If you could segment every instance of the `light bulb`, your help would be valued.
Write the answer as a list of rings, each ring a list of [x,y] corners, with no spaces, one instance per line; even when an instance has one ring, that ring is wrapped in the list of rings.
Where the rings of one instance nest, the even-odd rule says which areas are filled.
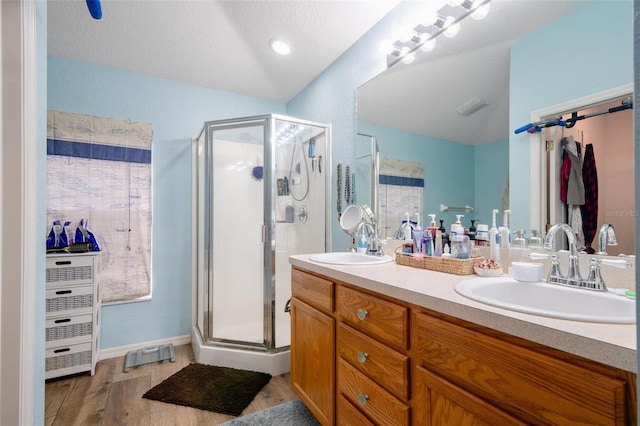
[[[421,46],[421,50],[425,52],[429,52],[433,50],[435,47],[436,43],[436,39],[429,39]]]
[[[415,52],[412,52],[405,55],[402,60],[403,63],[408,65],[409,64],[413,63],[415,60],[416,56]]]
[[[434,25],[438,20],[438,16],[437,12],[433,11],[431,11],[426,14],[422,24],[427,27],[431,25]]]
[[[458,33],[460,29],[460,22],[454,23],[454,18],[452,17],[448,17],[443,28],[445,29],[444,34],[446,36],[450,38],[455,37]]]
[[[486,17],[490,10],[490,3],[485,3],[485,4],[479,7],[473,12],[472,12],[470,16],[474,19],[476,20],[480,20]]]

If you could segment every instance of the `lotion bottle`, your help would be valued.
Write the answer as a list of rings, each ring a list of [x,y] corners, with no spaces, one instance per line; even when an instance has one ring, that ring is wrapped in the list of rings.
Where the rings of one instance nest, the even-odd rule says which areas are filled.
[[[500,239],[500,247],[505,248],[509,248],[511,244],[510,243],[511,238],[510,231],[508,224],[508,217],[511,211],[507,209],[503,213],[503,226],[499,227]]]
[[[490,230],[490,259],[499,264],[500,258],[500,234],[496,225],[496,215],[500,211],[497,209],[492,209],[492,226]]]
[[[435,239],[436,235],[436,233],[438,230],[438,226],[437,226],[435,218],[436,218],[436,214],[431,214],[427,215],[430,216],[431,220],[428,227],[427,228],[431,233],[433,238]]]

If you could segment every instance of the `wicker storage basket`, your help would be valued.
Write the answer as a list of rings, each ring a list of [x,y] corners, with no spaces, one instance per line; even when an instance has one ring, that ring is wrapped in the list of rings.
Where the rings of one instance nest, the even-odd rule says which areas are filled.
[[[397,251],[395,254],[396,263],[403,265],[452,274],[459,275],[470,275],[474,273],[474,264],[483,261],[484,257],[477,257],[469,259],[463,259],[447,258],[430,256],[416,257],[411,254],[408,254]]]

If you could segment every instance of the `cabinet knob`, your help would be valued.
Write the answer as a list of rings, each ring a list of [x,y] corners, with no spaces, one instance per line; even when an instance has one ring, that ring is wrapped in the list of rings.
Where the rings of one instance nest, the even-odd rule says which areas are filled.
[[[360,320],[364,320],[368,315],[368,311],[367,311],[363,309],[358,309],[357,311],[357,315]]]
[[[358,398],[361,405],[365,405],[367,402],[369,398],[370,397],[366,394],[360,393],[359,395],[358,393]]]
[[[366,362],[366,361],[368,358],[368,353],[360,351],[358,351],[357,356],[359,362],[362,363]]]

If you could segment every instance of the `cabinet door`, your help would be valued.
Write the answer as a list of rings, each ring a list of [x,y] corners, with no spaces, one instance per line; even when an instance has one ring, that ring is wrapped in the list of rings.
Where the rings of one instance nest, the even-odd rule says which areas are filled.
[[[334,425],[335,389],[335,319],[315,309],[294,297],[291,304],[292,323],[291,352],[291,384],[293,389],[322,425]]]
[[[471,394],[461,389],[423,368],[418,366],[415,370],[414,381],[415,388],[413,410],[413,425],[418,426],[493,426],[497,425],[506,426],[527,424],[497,409]]]

